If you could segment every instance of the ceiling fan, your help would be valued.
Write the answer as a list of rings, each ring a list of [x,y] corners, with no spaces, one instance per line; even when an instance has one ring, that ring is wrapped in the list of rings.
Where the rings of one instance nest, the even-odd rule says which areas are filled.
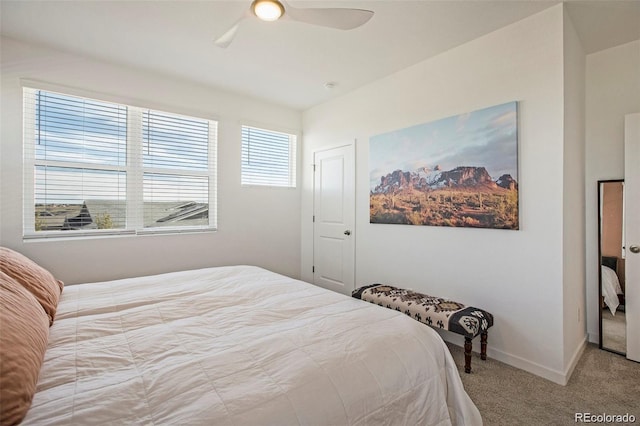
[[[254,16],[264,21],[275,21],[279,19],[286,19],[321,26],[344,30],[354,29],[364,24],[370,20],[375,12],[369,10],[345,8],[295,8],[285,3],[285,0],[254,0],[249,8],[234,25],[215,41],[216,45],[222,48],[226,48],[233,40],[241,22],[246,18]]]

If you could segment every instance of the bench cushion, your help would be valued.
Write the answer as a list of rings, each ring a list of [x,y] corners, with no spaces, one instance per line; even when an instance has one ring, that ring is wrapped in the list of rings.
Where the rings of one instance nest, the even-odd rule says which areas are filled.
[[[361,287],[352,292],[352,296],[384,307],[402,312],[416,320],[431,326],[451,331],[469,338],[473,338],[479,334],[486,332],[493,324],[493,316],[489,312],[473,307],[468,307],[461,303],[416,292],[409,290],[381,284],[374,284]]]

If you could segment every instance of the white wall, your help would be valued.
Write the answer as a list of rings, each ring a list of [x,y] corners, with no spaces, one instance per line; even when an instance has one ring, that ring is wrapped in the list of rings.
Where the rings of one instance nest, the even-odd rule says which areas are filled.
[[[579,359],[586,344],[585,297],[585,162],[585,54],[565,5],[564,22],[564,171],[563,193],[564,197],[563,212],[564,217],[563,236],[563,291],[564,309],[563,313],[564,343],[564,364],[571,372]]]
[[[247,121],[299,133],[301,126],[300,112],[165,76],[97,61],[38,46],[29,45],[2,38],[0,188],[0,244],[20,251],[49,268],[57,276],[68,283],[95,281],[192,268],[233,264],[254,264],[295,277],[300,274],[300,189],[275,189],[245,188],[240,186],[240,122]],[[109,95],[130,102],[169,111],[219,119],[218,162],[218,232],[181,235],[146,236],[37,242],[22,242],[22,100],[21,77]]]
[[[624,178],[624,115],[640,111],[640,40],[588,55],[586,59],[586,154],[585,196],[586,200],[586,262],[588,330],[589,340],[596,343],[599,339],[598,318],[598,219],[597,180]]]
[[[311,281],[313,227],[310,221],[313,209],[311,164],[314,150],[356,140],[356,285],[387,282],[442,296],[447,296],[488,310],[495,315],[495,325],[489,333],[489,355],[503,361],[561,383],[566,379],[563,334],[563,245],[571,244],[569,233],[563,237],[564,138],[563,7],[558,5],[357,90],[342,97],[303,112],[304,133],[302,215],[302,277]],[[519,101],[519,171],[521,226],[520,231],[369,224],[368,141],[370,136],[514,100]],[[444,334],[446,338],[460,343],[459,335]]]

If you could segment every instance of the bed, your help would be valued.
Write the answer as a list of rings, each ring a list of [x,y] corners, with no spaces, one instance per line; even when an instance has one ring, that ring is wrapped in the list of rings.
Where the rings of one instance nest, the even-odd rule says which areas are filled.
[[[620,258],[603,256],[601,264],[601,292],[604,304],[608,307],[612,315],[615,315],[619,305],[624,298],[624,292],[621,284],[622,280],[620,278],[619,273],[624,266],[624,262]]]
[[[482,425],[480,414],[462,387],[461,378],[447,348],[436,332],[398,312],[385,309],[253,266],[232,266],[195,270],[98,283],[67,286],[62,293],[49,337],[33,400],[24,420],[25,425],[85,424],[332,425],[398,424],[411,425]]]

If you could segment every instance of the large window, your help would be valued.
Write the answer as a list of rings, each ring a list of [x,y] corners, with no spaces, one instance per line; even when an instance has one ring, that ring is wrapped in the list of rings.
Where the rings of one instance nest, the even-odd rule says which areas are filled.
[[[217,123],[213,121],[29,88],[24,88],[25,203],[24,237],[38,237],[155,232],[177,232],[216,229],[216,147]]]
[[[242,185],[257,185],[287,187],[296,187],[296,136],[290,134],[246,126],[242,126],[242,164],[241,181]]]

